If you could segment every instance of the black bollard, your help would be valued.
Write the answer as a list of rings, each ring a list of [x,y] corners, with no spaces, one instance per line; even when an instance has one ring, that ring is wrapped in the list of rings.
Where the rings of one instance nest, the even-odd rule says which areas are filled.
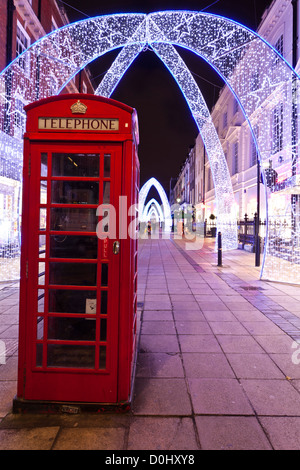
[[[255,237],[255,266],[258,267],[260,266],[260,236],[257,234]]]
[[[222,266],[222,239],[221,232],[218,232],[218,266]]]

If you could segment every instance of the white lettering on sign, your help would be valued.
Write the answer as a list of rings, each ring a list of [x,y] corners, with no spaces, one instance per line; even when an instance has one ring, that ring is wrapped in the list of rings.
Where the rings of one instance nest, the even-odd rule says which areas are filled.
[[[103,118],[78,118],[69,117],[71,118],[57,117],[39,117],[38,128],[42,130],[68,130],[91,131],[119,131],[119,119]]]

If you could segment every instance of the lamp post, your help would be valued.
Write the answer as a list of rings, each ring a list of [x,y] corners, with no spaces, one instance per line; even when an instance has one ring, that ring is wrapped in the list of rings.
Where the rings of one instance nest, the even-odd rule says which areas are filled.
[[[258,156],[258,152],[256,153],[257,163],[257,206],[255,222],[255,266],[260,266],[260,238],[259,234],[260,222],[260,190],[261,174],[259,158]]]

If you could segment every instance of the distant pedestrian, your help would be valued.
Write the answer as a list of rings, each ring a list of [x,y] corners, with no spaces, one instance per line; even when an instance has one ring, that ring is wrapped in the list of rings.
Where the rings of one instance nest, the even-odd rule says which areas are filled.
[[[148,238],[152,237],[151,236],[151,221],[148,221],[147,228]]]

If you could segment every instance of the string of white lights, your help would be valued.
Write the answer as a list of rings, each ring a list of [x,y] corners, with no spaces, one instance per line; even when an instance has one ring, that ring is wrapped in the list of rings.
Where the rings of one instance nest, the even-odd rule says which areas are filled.
[[[140,217],[140,221],[142,222],[146,222],[151,219],[150,218],[150,214],[153,210],[157,217],[160,221],[164,222],[164,215],[161,207],[155,198],[151,198],[144,207],[143,210],[142,216]]]
[[[0,75],[0,107],[1,111],[0,152],[0,176],[5,200],[12,201],[13,210],[5,212],[5,219],[10,227],[5,236],[6,242],[1,242],[3,263],[6,279],[18,278],[18,268],[13,258],[16,252],[13,247],[17,246],[19,211],[16,201],[20,201],[20,168],[22,164],[22,138],[26,119],[23,109],[24,104],[59,93],[75,75],[92,60],[116,48],[125,48],[124,55],[128,46],[135,45],[137,54],[142,45],[149,44],[162,56],[170,69],[174,67],[173,75],[179,74],[181,81],[187,75],[178,58],[170,64],[165,56],[168,46],[177,46],[185,48],[204,58],[224,79],[235,95],[244,113],[256,142],[261,165],[269,167],[263,169],[268,210],[267,235],[261,276],[266,279],[300,283],[299,209],[296,195],[300,194],[299,169],[297,148],[299,143],[298,128],[299,77],[289,65],[266,41],[244,26],[231,20],[207,13],[184,11],[168,11],[146,14],[127,14],[109,15],[86,19],[55,31],[35,43],[7,67]],[[211,167],[216,193],[222,185],[227,180],[228,170],[223,161],[211,156]],[[186,84],[185,96],[193,103],[195,90]],[[208,118],[202,124],[202,135],[206,132],[207,140],[214,141],[213,136],[209,137]],[[191,110],[196,122],[204,116],[191,106]]]
[[[237,221],[234,203],[234,198],[231,181],[224,153],[217,133],[204,98],[188,68],[174,47],[170,44],[162,42],[155,42],[150,44],[152,49],[167,67],[179,86],[186,100],[200,132],[205,146],[210,164],[215,170],[213,173],[214,178],[215,192],[217,200],[217,211],[218,215],[217,224],[217,228],[222,234],[222,246],[224,251],[234,249],[238,247],[237,234]],[[139,48],[135,44],[124,47],[113,63],[97,89],[95,93],[100,94],[107,97],[111,96],[116,86],[133,61],[143,48],[143,43]]]
[[[164,218],[165,225],[164,229],[166,233],[171,232],[172,222],[171,211],[169,202],[166,194],[164,189],[160,183],[153,176],[144,184],[140,190],[139,195],[139,215],[144,213],[145,202],[149,192],[152,187],[156,189],[162,202],[162,210]]]

